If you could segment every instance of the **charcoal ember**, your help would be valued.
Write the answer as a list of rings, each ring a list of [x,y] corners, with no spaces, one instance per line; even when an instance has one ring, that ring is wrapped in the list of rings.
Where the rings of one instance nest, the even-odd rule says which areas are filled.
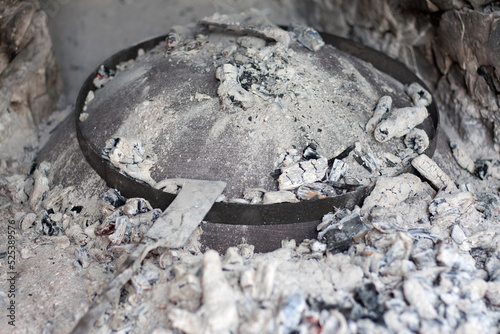
[[[496,179],[500,179],[500,162],[499,160],[487,159],[477,159],[474,164],[475,168],[474,172],[480,179],[484,180],[490,177],[492,177]]]
[[[395,155],[387,152],[387,153],[384,154],[384,158],[386,163],[386,166],[390,168],[398,166],[403,163],[402,159]]]
[[[252,296],[255,300],[259,301],[263,301],[270,298],[273,292],[277,273],[278,265],[278,261],[274,260],[273,260],[259,262],[255,273],[255,285],[252,291]]]
[[[418,153],[409,148],[405,148],[407,149],[402,149],[397,151],[396,154],[397,157],[402,161],[402,165],[406,166],[411,164],[411,161],[418,156]]]
[[[40,232],[42,235],[55,236],[59,235],[62,231],[61,227],[57,225],[59,224],[58,223],[52,220],[49,213],[45,211],[42,219],[41,220],[41,226],[42,228]]]
[[[474,170],[475,175],[479,177],[482,180],[486,179],[489,174],[489,167],[485,160],[483,159],[479,159],[475,161],[474,166],[475,169]]]
[[[224,64],[216,69],[216,77],[220,82],[218,89],[218,94],[221,100],[223,108],[227,109],[232,107],[233,105],[245,109],[251,107],[254,103],[254,99],[251,93],[244,89],[241,85],[238,79],[238,69],[236,66],[229,64]]]
[[[356,162],[357,162],[369,172],[372,173],[378,171],[380,165],[375,158],[372,153],[368,152],[361,148],[361,147],[358,142],[354,151],[353,156]]]
[[[282,191],[276,191],[266,192],[263,197],[263,204],[271,204],[287,202],[291,203],[295,203],[299,201],[293,192],[281,190]]]
[[[442,243],[438,245],[438,250],[436,256],[437,263],[444,266],[458,270],[471,273],[476,270],[475,263],[474,259],[470,256],[466,257],[460,255],[458,252],[451,244]]]
[[[460,167],[466,170],[470,173],[473,174],[475,170],[475,166],[474,162],[466,152],[460,147],[458,143],[454,142],[450,142],[450,146],[453,156],[457,163]]]
[[[493,193],[478,193],[477,196],[478,204],[475,209],[482,213],[485,219],[492,220],[500,220],[500,197]]]
[[[170,312],[168,314],[168,318],[172,323],[173,328],[186,333],[203,333],[204,327],[202,321],[197,315],[187,310],[180,308],[175,308]]]
[[[248,201],[249,203],[254,204],[259,204],[263,202],[263,198],[266,191],[263,189],[253,188],[249,188],[251,189],[246,189],[243,195],[244,199]]]
[[[35,257],[36,255],[35,251],[31,248],[29,248],[23,247],[20,251],[20,255],[22,259],[27,259]]]
[[[406,87],[406,92],[408,96],[412,99],[414,105],[418,107],[421,106],[427,107],[428,106],[432,103],[432,95],[418,83],[414,82]]]
[[[317,148],[316,145],[310,144],[304,149],[302,155],[304,159],[309,160],[314,159],[318,159],[322,158],[320,154],[317,152]]]
[[[423,192],[424,188],[423,184],[419,178],[415,175],[406,173],[396,177],[381,177],[377,179],[375,187],[369,196],[365,200],[361,209],[361,214],[363,218],[368,218],[371,212],[375,208],[381,208],[390,209],[403,202],[410,200]]]
[[[103,198],[103,202],[108,204],[115,208],[117,208],[125,204],[126,200],[126,198],[125,197],[121,195],[120,191],[116,189],[110,189],[104,194]]]
[[[430,158],[426,154],[422,154],[417,157],[413,159],[411,163],[414,168],[426,179],[437,189],[447,188],[450,189],[455,189],[457,188],[455,184],[451,178]]]
[[[484,267],[486,270],[490,281],[500,282],[500,261],[498,257],[498,254],[488,254],[486,259],[484,261]]]
[[[456,243],[460,245],[461,244],[467,239],[467,236],[463,230],[459,225],[454,225],[452,229],[451,236],[452,240]]]
[[[375,284],[370,282],[362,285],[357,286],[355,290],[355,300],[358,302],[370,312],[370,318],[374,320],[380,320],[385,310],[385,308],[379,297],[379,294],[375,285]]]
[[[392,106],[392,98],[389,96],[383,96],[379,100],[372,116],[365,126],[365,129],[367,133],[373,133],[374,130],[378,123],[383,119],[384,115],[389,114],[391,110]]]
[[[174,283],[170,290],[168,294],[168,298],[170,302],[174,303],[176,306],[193,312],[198,309],[201,303],[202,291],[201,282],[199,277],[195,275],[188,273],[183,274],[185,275],[176,275]]]
[[[491,304],[496,306],[500,306],[500,282],[488,282],[488,286],[486,294],[486,297]]]
[[[415,270],[415,264],[409,260],[413,245],[412,244],[413,241],[411,237],[408,233],[401,231],[397,231],[399,232],[382,235],[379,240],[372,240],[375,234],[367,235],[368,241],[380,251],[386,252],[385,254],[380,260],[378,264],[378,272],[380,276],[395,282],[402,280],[405,275]]]
[[[139,242],[153,224],[161,215],[161,210],[156,209],[142,213],[139,213],[129,217],[125,215],[120,215],[114,219],[108,217],[103,224],[100,225],[96,230],[102,235],[109,234],[108,238],[114,245],[118,245]]]
[[[76,244],[83,247],[87,246],[91,241],[90,237],[86,234],[79,224],[73,224],[73,225],[65,230],[64,233]]]
[[[328,162],[326,158],[322,158],[320,159],[313,159],[297,163],[291,166],[282,168],[282,173],[279,177],[278,181],[280,190],[291,190],[297,188],[302,185],[322,180],[324,177],[328,167]]]
[[[409,228],[408,231],[414,240],[428,240],[434,242],[441,240],[439,236],[433,233],[430,229],[424,228]]]
[[[341,160],[347,158],[352,151],[356,148],[356,143],[355,143],[351,145],[350,145],[346,148],[339,154],[333,158],[328,161],[329,166],[333,166],[332,165],[335,160]]]
[[[296,149],[290,149],[285,152],[281,153],[279,157],[275,163],[275,167],[288,167],[297,163],[301,161],[302,160],[302,156],[298,150]],[[281,170],[280,173],[278,174],[281,174]]]
[[[406,135],[404,140],[406,147],[411,149],[415,151],[420,154],[421,154],[428,148],[429,144],[429,139],[426,132],[422,129],[414,128]]]
[[[106,67],[103,65],[101,65],[98,70],[97,73],[96,77],[94,78],[93,83],[94,84],[96,88],[101,88],[105,85],[111,80],[112,80],[115,74],[115,71]]]
[[[34,183],[33,190],[30,196],[29,203],[30,207],[34,210],[38,207],[40,203],[47,195],[50,189],[49,186],[49,182],[48,178],[50,169],[52,164],[46,162],[42,162],[33,173]]]
[[[70,194],[76,189],[72,186],[64,187],[61,185],[57,185],[48,193],[41,203],[42,207],[47,210],[54,210],[58,211],[62,209],[66,204]]]
[[[330,225],[323,230],[318,235],[318,239],[327,244],[327,250],[332,253],[347,251],[353,242],[353,238],[367,230],[367,228],[362,221],[359,212],[354,212],[335,222],[330,222]]]
[[[130,217],[141,213],[145,213],[153,210],[152,206],[150,204],[147,200],[140,198],[129,198],[131,199],[127,199],[125,204],[120,208],[123,213]]]
[[[430,249],[421,250],[418,252],[412,253],[411,257],[412,261],[416,264],[417,268],[420,269],[427,267],[432,268],[436,266],[435,256],[436,256],[435,252],[432,248],[428,248]]]
[[[243,259],[241,255],[240,256],[239,251],[237,247],[229,247],[226,251],[226,253],[222,261],[222,266],[224,270],[233,270],[237,268],[241,268],[243,265]]]
[[[125,174],[154,186],[157,182],[151,178],[150,171],[154,164],[154,159],[150,156],[145,154],[140,142],[127,138],[112,138],[106,142],[106,145],[102,152],[103,157],[109,160],[115,167],[119,169],[121,173]]]
[[[166,46],[168,48],[172,48],[176,47],[179,43],[180,42],[180,38],[179,34],[172,32],[168,34],[165,40]]]
[[[128,224],[128,220],[126,216],[119,216],[114,223],[114,232],[108,236],[109,240],[114,244],[119,244],[126,243],[127,240],[125,239],[127,231]]]
[[[289,30],[295,33],[298,41],[304,46],[310,50],[315,52],[321,49],[325,44],[320,34],[314,29],[300,24],[293,23],[289,25]]]
[[[466,192],[454,192],[440,191],[429,205],[429,210],[431,217],[432,230],[437,234],[441,234],[442,237],[447,237],[448,229],[453,225],[458,224],[465,234],[471,236],[485,229],[483,217],[480,212],[476,210],[476,201],[472,193]]]
[[[25,231],[31,228],[37,224],[37,218],[38,220],[38,222],[42,223],[41,222],[37,217],[36,214],[32,213],[28,213],[21,219],[20,224],[21,230]]]
[[[334,159],[332,167],[328,175],[328,181],[334,182],[338,182],[346,175],[349,168],[349,164],[339,159]]]
[[[343,314],[337,310],[333,309],[323,309],[320,314],[318,328],[321,332],[328,333],[347,333],[348,331],[347,322]]]
[[[338,194],[335,188],[325,183],[311,183],[313,184],[308,184],[300,186],[297,190],[297,197],[302,200],[306,200],[321,199],[338,195]]]
[[[419,315],[413,310],[401,310],[404,308],[399,305],[398,306],[388,310],[384,315],[384,321],[387,327],[394,332],[399,333],[403,333],[408,331],[413,332],[418,332],[422,326]]]
[[[390,112],[386,119],[382,120],[376,127],[374,131],[374,136],[377,141],[381,142],[385,142],[392,138],[397,138],[402,137],[409,133],[413,128],[423,122],[428,116],[428,112],[426,107],[409,107],[394,109]]]

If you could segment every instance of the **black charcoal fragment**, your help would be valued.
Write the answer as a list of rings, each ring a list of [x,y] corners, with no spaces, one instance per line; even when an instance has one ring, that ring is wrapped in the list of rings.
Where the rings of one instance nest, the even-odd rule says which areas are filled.
[[[108,204],[112,205],[113,207],[117,208],[125,204],[126,200],[126,198],[122,196],[118,190],[116,189],[109,189],[105,194],[103,198],[103,201]]]
[[[57,223],[52,221],[49,216],[49,214],[47,211],[44,213],[44,217],[43,217],[41,222],[42,226],[41,234],[44,235],[53,236],[57,236],[61,232],[61,228],[57,225]]]
[[[359,213],[355,212],[343,218],[337,223],[333,223],[320,233],[320,240],[327,244],[327,250],[332,253],[342,252],[348,250],[352,243],[355,236],[365,231],[367,228],[362,221],[359,215]]]
[[[307,184],[300,186],[297,190],[297,197],[302,200],[306,200],[321,199],[338,195],[337,191],[331,186],[325,183],[316,182],[316,183]]]
[[[293,23],[289,26],[289,30],[295,33],[299,42],[304,46],[310,50],[315,52],[321,49],[325,44],[320,34],[314,29],[300,24]]]
[[[270,175],[274,180],[278,180],[279,177],[282,173],[281,169],[278,169],[274,170],[274,171],[270,173]]]
[[[475,209],[483,214],[484,218],[489,220],[492,219],[498,219],[500,216],[500,198],[493,193],[478,193],[477,196],[478,204]]]
[[[353,144],[349,146],[337,156],[328,160],[328,165],[331,167],[333,164],[335,160],[341,160],[349,156],[350,153],[355,149],[356,145],[357,144]]]
[[[307,160],[314,159],[320,159],[321,157],[322,156],[318,154],[316,150],[318,150],[317,149],[316,145],[312,144],[310,144],[304,149],[303,154],[303,158]]]
[[[383,321],[383,316],[385,309],[384,305],[380,302],[379,298],[379,294],[376,288],[375,284],[370,282],[363,285],[357,286],[355,290],[355,300],[358,302],[368,311],[366,315],[373,320],[378,321]]]

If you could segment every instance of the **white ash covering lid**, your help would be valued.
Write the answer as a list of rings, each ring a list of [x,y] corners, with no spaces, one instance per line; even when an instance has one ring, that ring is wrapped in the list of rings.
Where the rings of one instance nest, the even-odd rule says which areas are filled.
[[[403,138],[393,138],[382,143],[364,129],[381,97],[391,96],[393,110],[414,105],[405,92],[404,85],[366,63],[329,45],[324,46],[314,53],[292,38],[288,48],[282,44],[252,36],[244,36],[218,29],[205,36],[198,36],[186,29],[167,48],[164,42],[149,52],[141,52],[136,60],[120,64],[114,72],[103,68],[95,83],[101,86],[85,106],[86,117],[80,124],[82,131],[93,150],[119,156],[109,144],[119,138],[140,148],[142,160],[121,159],[114,165],[127,174],[127,169],[134,171],[131,175],[152,185],[166,178],[184,178],[227,181],[228,185],[224,193],[227,198],[241,197],[246,189],[258,188],[268,191],[278,190],[278,181],[269,175],[278,168],[284,173],[290,166],[279,159],[296,151],[302,161],[308,160],[302,155],[304,149],[313,145],[319,157],[332,161],[348,148],[356,147],[342,160],[349,165],[347,169],[343,166],[342,182],[367,184],[380,175],[394,175],[400,172],[416,154],[415,150],[406,147]],[[317,176],[317,181],[326,180],[332,173],[330,165],[323,176]],[[297,188],[305,184],[299,183],[287,187]],[[387,159],[388,155],[399,159]]]

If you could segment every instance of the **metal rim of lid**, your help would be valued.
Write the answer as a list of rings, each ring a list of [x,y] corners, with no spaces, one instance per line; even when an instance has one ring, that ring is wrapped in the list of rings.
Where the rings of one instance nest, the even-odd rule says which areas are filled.
[[[334,207],[338,208],[343,207],[351,208],[360,204],[373,188],[373,184],[338,196],[293,203],[261,204],[249,204],[216,202],[203,220],[209,222],[236,225],[263,225],[290,224],[315,221],[321,220],[324,214],[331,212]],[[135,58],[140,48],[147,52],[164,40],[167,35],[162,35],[137,44],[118,52],[104,61],[88,76],[81,88],[75,105],[77,138],[81,149],[86,159],[92,167],[109,186],[118,190],[126,197],[140,197],[149,201],[152,206],[163,210],[167,208],[174,199],[176,195],[164,192],[154,188],[147,184],[123,174],[108,161],[100,156],[99,152],[93,151],[87,142],[80,126],[79,117],[83,110],[88,91],[98,89],[92,84],[101,65],[114,70],[117,64]],[[378,51],[338,36],[325,33],[320,33],[325,43],[331,45],[340,50],[371,64],[380,71],[389,75],[403,84],[410,84],[417,81],[422,87],[428,90],[424,82],[420,79],[403,64]],[[431,158],[437,146],[437,134],[439,127],[439,113],[434,100],[428,108],[432,126],[425,129],[430,140],[430,145],[424,153]],[[410,164],[401,173],[407,172],[416,173]]]

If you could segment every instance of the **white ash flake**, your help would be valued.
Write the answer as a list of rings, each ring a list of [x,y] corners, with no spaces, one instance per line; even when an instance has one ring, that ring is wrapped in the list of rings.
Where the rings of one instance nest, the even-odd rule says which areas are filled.
[[[297,163],[288,167],[282,168],[282,173],[278,180],[280,190],[289,190],[297,188],[302,185],[322,180],[324,177],[328,166],[328,162],[326,158],[322,158],[320,159],[313,159],[306,161]]]
[[[141,143],[135,140],[127,138],[114,138],[107,141],[102,153],[105,158],[109,159],[110,162],[123,173],[137,179],[145,182],[153,186],[157,183],[150,175],[150,170],[155,163],[152,157],[144,153]]]

